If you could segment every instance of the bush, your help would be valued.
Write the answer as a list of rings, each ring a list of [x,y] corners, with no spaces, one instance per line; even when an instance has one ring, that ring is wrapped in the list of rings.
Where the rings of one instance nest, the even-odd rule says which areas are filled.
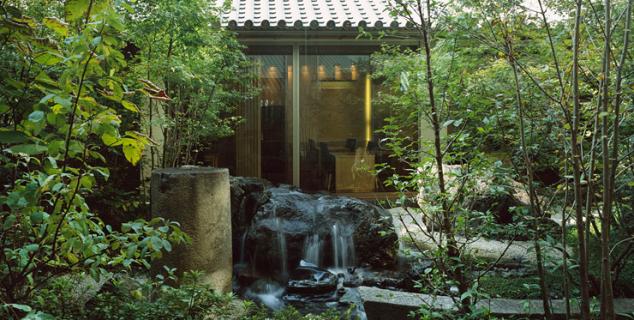
[[[200,284],[200,272],[185,272],[179,286],[174,286],[167,284],[178,281],[173,274],[175,270],[166,268],[167,276],[159,275],[152,279],[143,274],[135,276],[120,274],[111,277],[106,281],[96,282],[86,276],[61,277],[52,280],[48,286],[38,291],[30,302],[32,312],[27,317],[40,317],[64,320],[95,320],[194,319],[291,320],[301,319],[310,320],[329,320],[342,319],[335,309],[320,315],[303,315],[293,308],[289,307],[272,313],[267,309],[249,301],[238,300],[230,294],[217,294],[209,286]]]

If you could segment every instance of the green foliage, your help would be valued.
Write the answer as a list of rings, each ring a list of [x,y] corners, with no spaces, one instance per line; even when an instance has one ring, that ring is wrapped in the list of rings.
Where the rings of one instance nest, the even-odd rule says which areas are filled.
[[[50,279],[59,275],[74,272],[84,272],[96,278],[107,271],[136,266],[147,267],[150,260],[161,256],[162,252],[171,250],[172,243],[182,242],[186,238],[177,224],[156,218],[150,221],[138,220],[124,224],[122,233],[105,225],[84,201],[98,182],[107,180],[110,174],[103,153],[118,148],[133,165],[137,162],[149,139],[136,131],[121,129],[121,113],[136,112],[130,100],[143,93],[142,84],[127,75],[128,64],[120,50],[125,44],[121,36],[125,29],[117,9],[124,2],[104,0],[73,0],[65,3],[62,16],[29,18],[26,13],[45,5],[43,1],[27,5],[20,1],[3,2],[1,9],[0,33],[2,48],[0,105],[4,106],[0,115],[2,122],[2,171],[7,173],[0,197],[0,299],[8,304],[24,302]],[[17,315],[26,310],[14,307],[3,307],[2,312]]]
[[[263,320],[267,319],[284,320],[337,320],[342,318],[334,309],[319,315],[302,315],[296,309],[289,307],[273,312],[252,302],[236,300],[232,295],[218,295],[209,286],[200,284],[200,272],[185,272],[178,288],[167,283],[176,281],[173,269],[166,269],[166,275],[159,274],[154,279],[143,275],[133,277],[126,274],[119,274],[102,284],[91,282],[85,276],[65,277],[56,278],[36,293],[32,300],[32,307],[19,305],[15,306],[25,312],[30,312],[28,316],[34,317],[38,314],[46,319],[74,320],[89,319],[116,320],[139,319],[220,319]]]
[[[547,218],[532,216],[531,211],[570,215],[572,191],[570,172],[572,148],[581,148],[582,186],[593,180],[596,195],[590,194],[588,216],[598,211],[600,195],[604,188],[599,170],[605,164],[600,161],[599,135],[594,121],[607,117],[613,123],[615,106],[608,112],[598,112],[597,106],[601,99],[600,85],[604,80],[601,68],[601,48],[603,8],[592,8],[592,13],[584,11],[580,56],[581,65],[580,92],[579,145],[571,146],[571,43],[571,2],[543,2],[561,14],[556,21],[547,11],[550,24],[546,26],[539,14],[514,1],[507,2],[480,0],[457,1],[442,8],[431,2],[432,8],[419,8],[420,1],[391,1],[391,15],[412,18],[420,37],[425,37],[424,30],[432,34],[429,38],[430,53],[389,46],[373,56],[374,74],[384,84],[377,96],[383,106],[394,113],[380,132],[384,135],[383,146],[389,149],[393,157],[411,169],[401,173],[393,163],[379,164],[377,171],[391,174],[386,183],[403,193],[399,204],[404,206],[415,202],[421,207],[408,210],[422,216],[422,222],[441,233],[462,232],[466,238],[459,245],[481,237],[512,239],[542,239],[537,242],[544,250],[563,253],[585,239],[575,239],[563,246],[561,228]],[[611,245],[621,252],[613,265],[614,270],[625,270],[632,246],[626,230],[633,230],[623,218],[632,212],[631,189],[626,181],[631,178],[632,160],[631,92],[632,58],[624,54],[623,74],[630,88],[624,88],[620,125],[610,124],[608,131],[618,127],[623,136],[617,146],[613,135],[610,144],[623,156],[617,164],[616,199]],[[533,285],[520,293],[513,291],[523,284],[537,284],[531,280],[501,280],[496,284],[489,278],[474,277],[472,273],[486,269],[490,264],[471,257],[462,248],[456,261],[448,261],[449,250],[440,245],[438,250],[420,250],[435,263],[421,278],[422,287],[427,293],[448,295],[448,286],[457,284],[454,269],[465,273],[470,286],[459,288],[460,295],[470,291],[493,294],[497,291],[518,296],[538,292]],[[521,207],[513,209],[513,223],[505,226],[496,225],[490,210],[468,207],[470,198],[484,196],[495,200],[511,193],[511,185],[537,190],[533,198],[540,208]],[[579,294],[569,278],[552,276],[564,274],[575,275],[578,262],[574,256],[566,259],[567,271],[564,267],[564,254],[544,257],[547,273],[545,287],[563,296],[562,283],[567,282],[573,296]],[[614,20],[614,61],[621,54],[627,1],[614,1],[614,11],[622,15]],[[439,153],[431,136],[424,130],[432,126],[441,129]],[[439,161],[444,165],[446,192],[441,192],[437,175]],[[455,318],[456,314],[448,315],[424,309],[421,318]],[[613,74],[607,99],[616,106]],[[468,317],[477,310],[462,308],[459,316]],[[512,64],[517,66],[519,77],[516,85]],[[429,82],[433,83],[434,102],[430,100]],[[592,259],[600,260],[596,250],[590,250]],[[590,219],[594,230],[601,219]],[[532,168],[532,177],[527,177],[527,162]],[[432,61],[430,75],[426,70],[428,59]],[[406,192],[413,192],[417,197],[409,200]],[[432,19],[428,30],[423,19]],[[521,147],[520,136],[525,137],[525,147]],[[449,222],[440,218],[449,213]],[[518,123],[523,120],[523,133]],[[439,110],[433,114],[432,104]],[[489,160],[499,157],[501,162]]]
[[[164,85],[169,99],[159,103],[150,102],[147,110],[149,117],[144,124],[154,136],[165,138],[162,150],[154,150],[158,167],[173,167],[196,163],[196,156],[213,141],[231,135],[239,119],[232,114],[237,104],[252,96],[251,75],[247,70],[249,61],[242,51],[242,46],[232,33],[220,27],[219,16],[222,9],[215,6],[213,2],[202,0],[168,0],[152,1],[142,0],[131,5],[135,10],[126,21],[130,31],[129,41],[140,49],[135,58],[139,62],[133,70],[141,76]],[[159,126],[161,133],[152,132],[151,126]]]

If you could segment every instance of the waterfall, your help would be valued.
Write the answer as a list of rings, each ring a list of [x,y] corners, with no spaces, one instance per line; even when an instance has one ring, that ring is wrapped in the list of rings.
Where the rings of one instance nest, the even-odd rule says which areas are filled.
[[[246,230],[243,234],[241,238],[240,247],[240,253],[239,262],[240,264],[244,264],[246,262],[245,259],[245,253],[246,239],[248,234],[248,230]]]
[[[286,237],[282,229],[281,223],[281,219],[277,215],[277,209],[274,204],[273,211],[275,219],[275,225],[277,232],[278,247],[280,254],[280,263],[282,276],[285,278],[288,276],[287,257],[287,252]]]
[[[304,242],[303,255],[303,260],[311,263],[317,266],[321,266],[321,259],[322,241],[318,234],[314,234],[305,238]]]
[[[288,275],[287,258],[287,252],[286,237],[284,233],[279,228],[278,230],[278,240],[280,253],[281,265],[281,271],[283,276],[285,277]],[[279,227],[280,223],[280,219],[276,217],[276,223]]]
[[[331,239],[333,250],[333,259],[335,268],[341,268],[350,266],[354,266],[356,257],[355,254],[354,243],[350,226],[345,226],[335,222],[331,229]]]

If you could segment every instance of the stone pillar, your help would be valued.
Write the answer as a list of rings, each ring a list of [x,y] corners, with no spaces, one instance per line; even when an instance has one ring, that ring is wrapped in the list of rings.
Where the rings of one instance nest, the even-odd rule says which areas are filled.
[[[180,223],[183,231],[191,237],[191,244],[177,246],[156,263],[176,268],[179,275],[186,271],[197,270],[203,272],[202,281],[212,287],[216,292],[225,293],[232,292],[232,247],[229,174],[227,169],[194,167],[184,167],[182,168],[159,169],[153,171],[151,179],[151,206],[153,216],[162,217]]]

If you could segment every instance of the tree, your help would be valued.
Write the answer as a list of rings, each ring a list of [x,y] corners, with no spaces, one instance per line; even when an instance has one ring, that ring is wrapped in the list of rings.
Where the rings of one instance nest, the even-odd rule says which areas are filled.
[[[231,32],[221,28],[219,19],[221,12],[227,8],[217,7],[208,1],[161,0],[157,1],[138,1],[132,6],[136,9],[126,21],[132,31],[129,41],[139,48],[135,70],[140,76],[164,85],[169,98],[159,102],[149,99],[141,121],[152,139],[160,144],[151,148],[150,158],[151,168],[197,164],[197,154],[215,140],[231,135],[240,118],[233,116],[234,107],[254,94],[250,84],[253,76],[246,71],[250,62],[242,51],[243,47]]]
[[[2,75],[0,102],[3,125],[0,134],[2,171],[11,174],[0,194],[0,299],[3,303],[1,313],[15,315],[27,309],[19,304],[26,302],[31,294],[50,280],[62,274],[84,272],[96,278],[109,270],[149,266],[149,261],[185,239],[177,224],[159,219],[129,221],[118,231],[104,224],[86,203],[85,197],[92,192],[95,184],[108,179],[109,169],[105,166],[103,153],[118,148],[132,164],[136,164],[148,140],[143,134],[133,131],[120,131],[121,112],[138,112],[134,99],[148,86],[128,76],[127,63],[120,49],[124,46],[121,35],[124,30],[119,10],[130,7],[123,1],[93,0],[75,0],[50,9],[53,16],[42,17],[38,9],[44,7],[44,3],[3,2],[1,8],[0,34],[3,59],[0,68]]]

